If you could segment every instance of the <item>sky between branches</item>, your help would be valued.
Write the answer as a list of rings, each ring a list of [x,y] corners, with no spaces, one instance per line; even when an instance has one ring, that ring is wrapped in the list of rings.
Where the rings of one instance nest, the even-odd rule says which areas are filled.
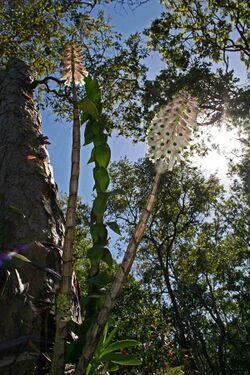
[[[62,195],[68,192],[68,187],[70,172],[71,142],[71,125],[61,122],[55,122],[55,117],[50,109],[46,109],[42,114],[43,124],[43,133],[49,137],[51,144],[48,149],[51,161],[54,171],[54,175],[59,191]],[[149,0],[148,2],[134,10],[127,9],[121,6],[107,5],[103,8],[107,17],[112,17],[111,23],[116,31],[120,32],[125,38],[133,33],[142,31],[150,25],[151,21],[160,16],[163,9],[157,0]],[[221,130],[217,129],[212,130],[212,141],[219,144],[219,151],[213,150],[204,158],[195,158],[194,163],[202,169],[206,175],[217,172],[223,183],[228,186],[228,181],[226,177],[227,169],[227,162],[231,157],[235,161],[238,159],[232,151],[240,145],[237,132],[235,130],[230,133],[227,132],[223,126]],[[112,153],[112,161],[116,161],[126,156],[132,161],[145,156],[147,148],[145,143],[141,143],[133,144],[131,140],[120,137],[113,134],[109,142]],[[91,146],[84,146],[81,151],[80,195],[84,202],[90,202],[93,187],[92,170],[92,165],[86,165],[90,155]],[[164,68],[164,64],[157,53],[153,53],[146,61],[149,68],[148,78],[152,79]],[[230,61],[230,69],[234,69],[237,77],[238,76],[243,83],[246,79],[246,72],[239,58],[236,54],[232,54]],[[203,137],[207,137],[206,131]],[[102,8],[98,6],[98,11]]]

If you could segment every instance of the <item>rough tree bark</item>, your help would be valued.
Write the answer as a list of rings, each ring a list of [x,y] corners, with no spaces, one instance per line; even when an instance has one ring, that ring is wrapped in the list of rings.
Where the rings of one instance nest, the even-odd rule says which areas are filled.
[[[0,371],[1,375],[44,374],[47,360],[39,351],[46,352],[53,334],[51,314],[54,304],[54,295],[58,280],[47,268],[60,272],[60,249],[62,245],[64,230],[64,220],[59,205],[57,189],[53,176],[46,148],[46,141],[41,132],[41,121],[38,113],[34,105],[32,87],[31,89],[32,77],[28,67],[20,60],[12,59],[5,70],[0,70],[0,192],[2,211],[0,223],[0,231],[1,251],[10,251],[25,244],[29,244],[28,249],[22,254],[33,261],[36,266],[16,260],[13,267],[13,261],[7,262],[0,269]],[[23,215],[15,213],[14,207],[18,208]]]

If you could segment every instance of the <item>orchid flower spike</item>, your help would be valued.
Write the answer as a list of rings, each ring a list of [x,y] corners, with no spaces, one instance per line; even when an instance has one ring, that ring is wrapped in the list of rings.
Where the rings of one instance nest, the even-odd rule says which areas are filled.
[[[70,85],[70,84],[74,79],[75,84],[85,85],[84,84],[84,77],[88,76],[88,73],[86,69],[82,63],[81,46],[75,42],[70,42],[66,44],[63,55],[62,70],[62,75],[61,80],[65,80],[65,85]]]
[[[169,103],[160,109],[153,119],[147,133],[147,140],[149,151],[149,159],[157,165],[161,165],[162,169],[172,170],[175,162],[182,158],[183,151],[188,145],[193,133],[193,131],[196,125],[197,109],[197,99],[188,93],[183,91]]]

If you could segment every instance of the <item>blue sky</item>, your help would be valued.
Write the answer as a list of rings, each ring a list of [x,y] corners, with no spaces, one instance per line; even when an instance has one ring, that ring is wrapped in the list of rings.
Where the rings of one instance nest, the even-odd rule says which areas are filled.
[[[48,147],[51,162],[54,172],[54,176],[60,193],[63,194],[68,192],[69,179],[70,173],[71,141],[71,137],[72,125],[61,122],[56,122],[52,111],[49,108],[42,113],[43,125],[43,133],[49,137],[51,143]],[[120,6],[109,5],[104,7],[98,7],[98,9],[105,9],[105,14],[113,19],[111,22],[115,30],[122,33],[126,39],[131,34],[144,29],[149,26],[152,20],[159,16],[163,8],[159,5],[157,0],[152,0],[147,3],[132,11],[128,8],[124,8]],[[127,155],[130,160],[134,161],[145,154],[146,148],[145,144],[138,144],[134,145],[131,140],[118,137],[114,134],[110,139],[109,144],[112,151],[112,161],[117,160]],[[90,155],[91,147],[90,145],[81,148],[81,168],[79,194],[83,199],[84,202],[90,202],[93,187],[92,170],[92,164],[86,165]],[[164,66],[156,53],[147,59],[149,70],[149,77],[153,78],[162,67]],[[83,130],[82,132],[82,141],[83,139]]]
[[[68,188],[70,172],[71,144],[71,137],[72,125],[58,122],[55,122],[55,118],[51,110],[48,109],[42,113],[43,123],[43,133],[49,137],[51,144],[48,148],[51,162],[54,170],[54,176],[60,193],[64,194],[68,192]],[[142,31],[149,26],[152,20],[160,16],[163,7],[159,5],[157,0],[150,0],[133,11],[128,8],[124,8],[120,6],[109,5],[104,7],[98,7],[98,10],[105,9],[105,14],[112,19],[111,23],[116,31],[121,32],[125,38],[133,33]],[[114,133],[109,142],[112,152],[112,162],[126,156],[133,162],[146,154],[146,145],[141,143],[134,145],[131,140],[118,137]],[[81,168],[79,194],[83,199],[84,202],[90,203],[93,185],[92,170],[92,164],[88,165],[86,163],[90,156],[91,146],[84,146],[81,151]],[[149,68],[149,72],[148,76],[151,80],[164,66],[157,54],[153,53],[146,61]],[[230,69],[235,69],[238,77],[244,82],[246,78],[246,70],[236,54],[232,54],[230,61]],[[208,165],[210,159],[203,161],[203,165]]]

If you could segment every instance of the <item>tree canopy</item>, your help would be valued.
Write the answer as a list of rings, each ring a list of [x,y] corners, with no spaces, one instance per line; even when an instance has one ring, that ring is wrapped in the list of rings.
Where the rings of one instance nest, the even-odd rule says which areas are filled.
[[[249,236],[249,167],[249,129],[250,87],[231,68],[230,58],[235,55],[246,71],[250,65],[250,34],[249,30],[250,8],[247,1],[235,0],[160,1],[163,11],[159,18],[152,21],[150,26],[127,37],[116,31],[106,13],[106,6],[119,6],[133,12],[138,7],[154,6],[147,0],[98,0],[82,1],[60,0],[3,0],[0,12],[0,85],[5,85],[5,76],[11,81],[10,59],[25,70],[7,90],[9,107],[2,113],[4,129],[1,142],[5,145],[9,113],[14,112],[17,126],[20,117],[23,126],[17,128],[19,136],[11,141],[22,156],[23,150],[21,139],[27,113],[32,108],[33,118],[28,122],[33,135],[24,139],[30,154],[25,155],[27,184],[34,194],[33,183],[38,179],[42,186],[35,199],[41,209],[41,218],[46,213],[55,228],[60,229],[60,243],[70,241],[69,252],[63,251],[63,270],[60,274],[45,265],[36,264],[23,256],[19,259],[54,277],[67,279],[66,283],[61,282],[56,301],[50,309],[57,318],[56,337],[52,338],[59,347],[60,370],[55,360],[49,371],[51,375],[62,375],[65,366],[78,375],[107,375],[112,372],[121,375],[130,374],[168,375],[175,374],[247,375],[249,371],[249,270],[248,266]],[[148,129],[154,128],[159,142],[169,137],[182,137],[178,125],[190,130],[190,118],[196,119],[199,129],[227,126],[241,129],[242,155],[238,165],[231,159],[229,188],[225,187],[216,175],[207,176],[185,158],[195,153],[204,155],[209,146],[198,141],[182,153],[183,161],[164,169],[160,160],[154,164],[146,157],[133,164],[128,158],[110,164],[112,151],[107,143],[113,131],[136,142],[148,140]],[[40,133],[40,124],[34,104],[38,110],[52,109],[54,118],[73,122],[72,167],[70,193],[61,205],[66,207],[66,236],[63,232],[62,218],[56,199],[56,188],[53,181],[53,200],[45,188],[49,164],[46,148],[49,138]],[[93,163],[93,180],[83,182],[90,185],[94,180],[92,209],[77,196],[80,167],[81,133],[80,128],[84,129],[84,145],[93,145],[88,164]],[[18,215],[17,227],[27,219],[13,206],[5,204],[1,195],[1,246],[11,248],[10,213]],[[13,267],[4,269],[7,282],[9,268],[19,284],[14,293],[29,307],[23,293],[28,293],[28,285],[20,283],[14,262]],[[40,353],[43,372],[50,366],[51,347],[45,345],[43,354],[26,339],[32,350]],[[165,67],[148,77],[149,59],[154,55]],[[48,276],[45,283],[52,299],[55,293]],[[80,86],[74,79],[82,68],[85,73]],[[17,115],[12,92],[21,97]],[[68,80],[63,80],[61,68],[63,54],[67,63],[63,68]],[[36,173],[31,176],[28,162],[34,163]],[[38,172],[46,159],[46,173]],[[36,321],[35,310],[30,302],[32,319]],[[70,314],[76,305],[78,320]],[[26,199],[31,211],[33,202]],[[46,236],[46,229],[41,229],[42,236]],[[38,225],[34,225],[36,232],[40,235]],[[31,92],[35,90],[35,105]],[[6,254],[11,259],[15,251]],[[72,275],[72,265],[78,281]],[[0,266],[5,265],[6,253]],[[167,126],[174,130],[170,136]],[[114,233],[119,236],[115,243]],[[63,247],[57,246],[58,254]],[[189,106],[190,97],[194,106]]]

